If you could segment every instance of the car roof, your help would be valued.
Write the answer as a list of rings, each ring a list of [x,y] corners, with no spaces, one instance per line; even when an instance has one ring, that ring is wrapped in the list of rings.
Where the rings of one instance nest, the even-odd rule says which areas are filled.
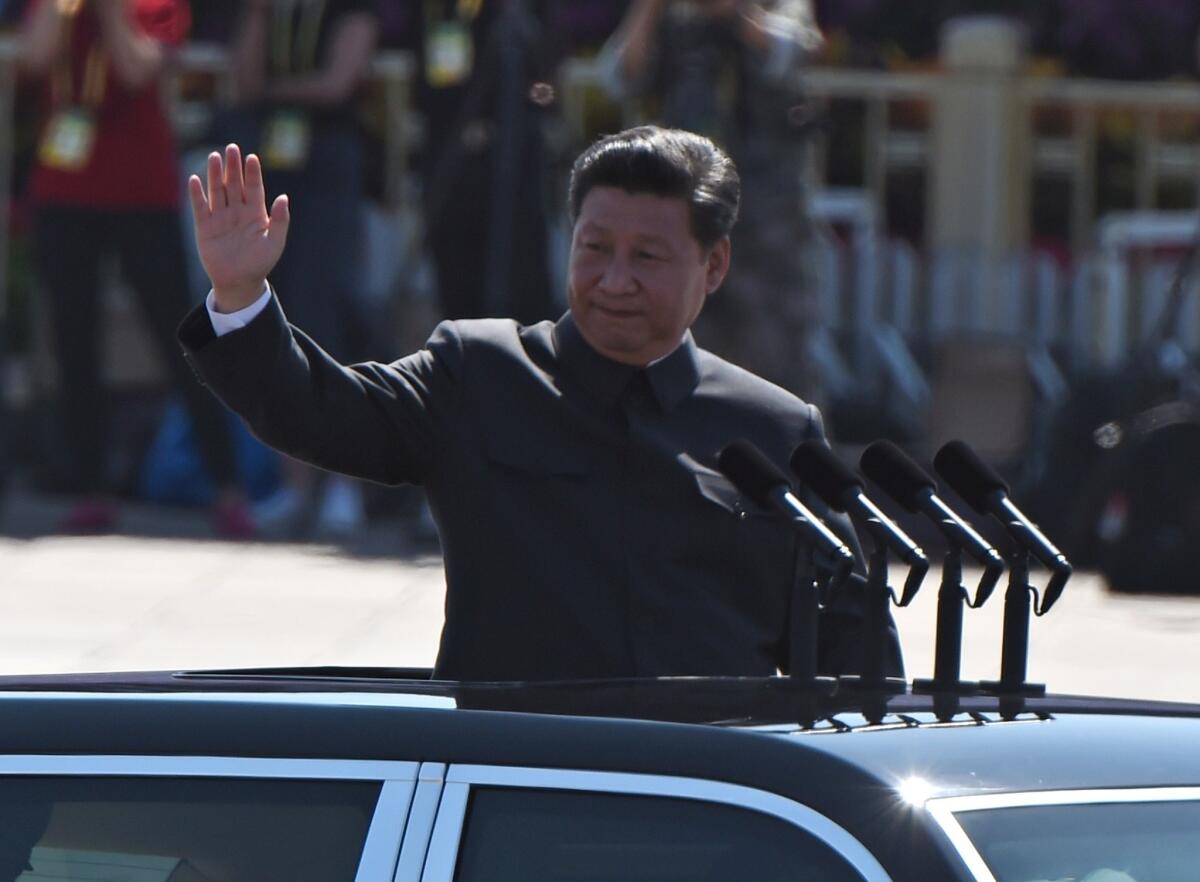
[[[938,794],[1200,784],[1200,705],[1056,695],[1004,701],[989,695],[954,698],[844,690],[814,700],[784,678],[682,678],[547,683],[456,683],[428,679],[428,672],[414,669],[301,669],[0,676],[0,752],[213,754],[443,761],[576,767],[715,777],[786,792],[808,790],[814,775],[893,791],[904,780],[922,779]],[[792,787],[784,771],[791,768],[804,788]]]

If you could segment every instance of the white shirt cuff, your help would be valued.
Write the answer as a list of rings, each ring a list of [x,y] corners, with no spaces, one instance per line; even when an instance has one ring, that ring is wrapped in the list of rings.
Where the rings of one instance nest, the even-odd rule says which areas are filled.
[[[270,287],[266,286],[261,296],[250,305],[231,313],[222,313],[217,311],[214,293],[210,289],[205,302],[206,308],[215,334],[219,337],[245,327],[264,310],[270,300],[271,294]]]

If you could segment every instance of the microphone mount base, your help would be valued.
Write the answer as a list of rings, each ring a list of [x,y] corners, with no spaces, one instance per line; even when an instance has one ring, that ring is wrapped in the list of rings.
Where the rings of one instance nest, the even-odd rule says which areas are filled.
[[[907,692],[907,681],[899,677],[865,678],[859,675],[842,675],[837,678],[838,692],[853,691],[860,694],[879,693],[885,695],[892,695],[903,694]]]
[[[970,696],[977,695],[984,689],[978,681],[968,681],[958,680],[942,681],[935,678],[918,678],[913,681],[912,690],[914,694],[936,695],[941,694],[946,694],[958,696]]]
[[[789,694],[812,694],[827,697],[835,695],[839,689],[839,679],[831,676],[820,675],[806,678],[790,676],[776,678],[773,682],[778,691]]]
[[[980,683],[973,681],[951,680],[945,681],[934,678],[920,678],[913,681],[912,690],[913,694],[930,695],[933,699],[935,715],[941,722],[950,722],[961,711],[961,698],[979,695],[981,690]]]
[[[1046,693],[1046,684],[1023,682],[1009,682],[1002,680],[986,680],[979,683],[980,690],[984,693],[1003,697],[1010,696],[1033,697],[1043,697]]]
[[[893,677],[865,677],[858,675],[843,675],[838,677],[839,691],[853,692],[864,716],[870,724],[875,725],[881,723],[886,715],[888,699],[907,692],[907,682],[903,678]]]
[[[1013,720],[1019,717],[1026,709],[1026,699],[1043,697],[1046,692],[1045,684],[1022,682],[1011,682],[1003,680],[982,681],[980,685],[983,692],[999,697],[1000,717],[1005,720]]]
[[[837,693],[839,684],[836,678],[828,676],[795,677],[790,676],[780,678],[774,682],[774,688],[785,697],[789,711],[802,728],[812,728],[817,720],[825,716],[830,701]]]

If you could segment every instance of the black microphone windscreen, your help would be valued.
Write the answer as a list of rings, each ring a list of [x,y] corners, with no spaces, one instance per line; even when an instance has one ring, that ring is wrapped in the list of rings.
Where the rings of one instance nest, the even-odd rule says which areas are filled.
[[[859,463],[863,472],[897,502],[911,512],[918,512],[921,498],[926,491],[936,492],[936,482],[894,443],[886,440],[873,442],[864,452]]]
[[[800,444],[794,451],[790,461],[791,467],[804,485],[810,488],[828,505],[836,511],[845,511],[847,492],[862,493],[863,483],[859,477],[839,459],[825,443],[811,439]]]
[[[718,454],[718,468],[741,492],[763,507],[770,507],[770,492],[781,486],[789,487],[790,483],[783,471],[749,440],[738,439],[725,446]]]
[[[935,456],[934,465],[937,472],[962,499],[978,512],[986,513],[989,496],[997,491],[1007,494],[1009,489],[1005,481],[962,440],[954,440],[944,445]]]

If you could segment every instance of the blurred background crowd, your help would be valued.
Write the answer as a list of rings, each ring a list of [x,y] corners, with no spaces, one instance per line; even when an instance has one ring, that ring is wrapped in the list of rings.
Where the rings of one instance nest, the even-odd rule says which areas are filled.
[[[1200,454],[1200,419],[1178,415],[1200,390],[1191,369],[1200,323],[1187,267],[1200,179],[1200,5],[1193,0],[317,0],[0,0],[0,471],[15,488],[67,498],[63,530],[115,530],[126,499],[209,509],[213,531],[228,538],[345,536],[374,518],[398,518],[410,537],[434,539],[419,493],[362,486],[280,462],[233,423],[186,372],[174,342],[174,323],[208,291],[192,252],[181,187],[210,150],[232,140],[262,155],[269,189],[291,195],[295,225],[275,282],[290,318],[342,360],[390,359],[419,346],[439,319],[500,315],[531,323],[565,309],[564,181],[573,156],[595,136],[644,120],[702,130],[731,151],[743,175],[744,205],[734,243],[734,271],[695,329],[700,343],[823,406],[834,441],[847,447],[888,436],[924,456],[950,437],[966,437],[1026,489],[1083,554],[1129,542],[1147,505],[1143,463],[1171,461],[1171,497]],[[1165,544],[1200,536],[1200,488],[1174,512]],[[1171,403],[1175,421],[1139,417]]]

